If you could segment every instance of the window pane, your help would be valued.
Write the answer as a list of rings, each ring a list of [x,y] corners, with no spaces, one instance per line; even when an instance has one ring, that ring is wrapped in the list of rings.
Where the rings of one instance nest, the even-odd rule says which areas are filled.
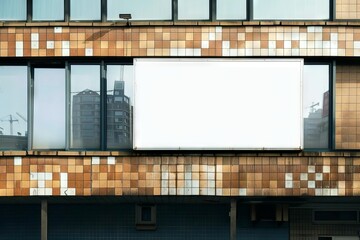
[[[197,1],[191,0],[178,0],[178,19],[181,20],[208,20],[209,18],[209,0],[195,0]]]
[[[132,125],[133,87],[133,66],[113,65],[107,67],[107,148],[132,148]]]
[[[100,148],[100,65],[89,65],[85,66],[77,65],[72,65],[71,68],[71,148]]]
[[[0,20],[26,20],[26,0],[1,0],[0,3]]]
[[[27,149],[27,66],[0,66],[0,102],[7,104],[2,104],[0,110],[0,149],[20,149],[24,150]]]
[[[65,149],[65,69],[54,69],[49,68],[47,69],[35,69],[34,74],[34,102],[33,137],[33,149]]]
[[[216,3],[217,3],[216,14],[218,20],[229,20],[246,19],[246,0],[217,0]]]
[[[254,19],[286,20],[287,19],[292,20],[296,20],[319,19],[317,20],[329,19],[329,0],[254,0],[254,6],[253,13]]]
[[[101,0],[71,0],[70,5],[70,19],[73,20],[101,20]]]
[[[112,0],[108,0],[107,6],[108,10],[108,20],[119,20],[119,14],[132,14],[132,20],[172,20],[172,1],[170,0]]]
[[[329,128],[329,65],[304,65],[303,92],[303,105],[304,127],[304,148],[328,148]]]
[[[33,0],[33,20],[39,21],[46,20],[58,20],[63,21],[64,19],[64,0]]]

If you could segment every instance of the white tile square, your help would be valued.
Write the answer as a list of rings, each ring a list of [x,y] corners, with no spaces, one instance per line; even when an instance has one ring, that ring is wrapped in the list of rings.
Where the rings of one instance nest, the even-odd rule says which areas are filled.
[[[100,164],[100,157],[92,157],[92,165],[96,165]]]
[[[47,41],[47,49],[53,49],[55,48],[54,44],[55,46],[54,41]]]
[[[14,166],[21,166],[22,164],[22,157],[14,157]]]
[[[108,157],[107,160],[107,164],[110,165],[115,165],[115,157]]]
[[[39,34],[37,33],[31,33],[31,41],[39,41]]]
[[[54,33],[62,33],[62,27],[54,27]]]

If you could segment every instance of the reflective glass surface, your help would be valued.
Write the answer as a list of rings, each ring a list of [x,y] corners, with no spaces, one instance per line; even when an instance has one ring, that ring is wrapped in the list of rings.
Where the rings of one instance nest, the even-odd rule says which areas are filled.
[[[121,148],[123,149],[132,147],[132,119],[133,97],[133,66],[115,65],[109,65],[107,68],[107,148]]]
[[[132,20],[172,20],[172,0],[108,0],[107,5],[107,11],[108,17],[107,15],[108,20],[122,20],[119,18],[119,14],[132,14]]]
[[[33,125],[33,149],[65,149],[65,69],[45,68],[34,69],[34,102]]]
[[[191,0],[178,0],[178,19],[181,20],[208,20],[209,18],[209,0],[195,0],[197,1]]]
[[[329,65],[304,65],[303,88],[303,106],[304,128],[304,148],[328,148],[329,146],[329,98]]]
[[[27,147],[27,66],[0,66],[0,103],[2,103],[0,109],[0,149],[20,149],[25,150]]]
[[[246,19],[246,0],[217,0],[216,3],[216,16],[217,20],[239,20]]]
[[[85,20],[101,20],[101,0],[71,0],[70,3],[70,20],[80,20],[78,21]]]
[[[81,148],[96,149],[100,147],[100,65],[72,65],[71,68],[71,148]]]
[[[329,5],[329,0],[253,0],[253,18],[257,20],[267,19],[272,20],[320,20],[329,19],[330,6]]]
[[[56,20],[63,21],[64,19],[64,0],[33,0],[33,20],[38,21],[47,21],[45,20],[56,21]]]
[[[18,20],[22,21],[26,20],[26,0],[1,0],[0,3],[0,20]]]

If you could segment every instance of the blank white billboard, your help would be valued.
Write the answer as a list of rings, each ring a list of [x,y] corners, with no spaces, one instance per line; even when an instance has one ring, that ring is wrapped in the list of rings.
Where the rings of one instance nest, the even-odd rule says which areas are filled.
[[[134,59],[135,83],[134,114],[134,150],[235,150],[246,149],[250,150],[263,149],[275,150],[280,149],[289,150],[302,149],[303,144],[302,113],[302,77],[303,59],[297,59],[191,59]]]

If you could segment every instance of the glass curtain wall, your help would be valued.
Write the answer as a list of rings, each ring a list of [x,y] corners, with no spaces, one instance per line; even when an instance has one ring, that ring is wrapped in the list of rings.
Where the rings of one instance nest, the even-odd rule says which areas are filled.
[[[20,21],[24,21],[26,20],[27,10],[27,5],[26,0],[1,0],[0,3],[0,20],[7,20]]]
[[[210,16],[210,5],[209,0],[195,0],[197,1],[191,0],[178,0],[178,19],[181,20],[208,20]]]
[[[70,148],[95,149],[100,149],[100,100],[101,96],[100,89],[100,65],[71,65],[71,92],[70,96],[71,106],[71,118],[70,116],[71,128],[70,132],[71,138]]]
[[[0,112],[0,149],[12,149],[27,150],[27,76],[27,66],[0,66],[0,101],[1,105]]]
[[[71,0],[70,3],[70,20],[74,21],[93,20],[101,20],[101,0]]]
[[[107,68],[107,148],[111,149],[118,148],[124,149],[132,147],[132,120],[133,98],[133,66],[119,65],[108,65]]]
[[[247,7],[246,0],[217,0],[216,3],[216,19],[219,20],[241,20],[246,19],[247,15],[246,13],[247,11]]]
[[[64,0],[33,0],[33,15],[32,17],[34,21],[63,21],[64,19]]]

